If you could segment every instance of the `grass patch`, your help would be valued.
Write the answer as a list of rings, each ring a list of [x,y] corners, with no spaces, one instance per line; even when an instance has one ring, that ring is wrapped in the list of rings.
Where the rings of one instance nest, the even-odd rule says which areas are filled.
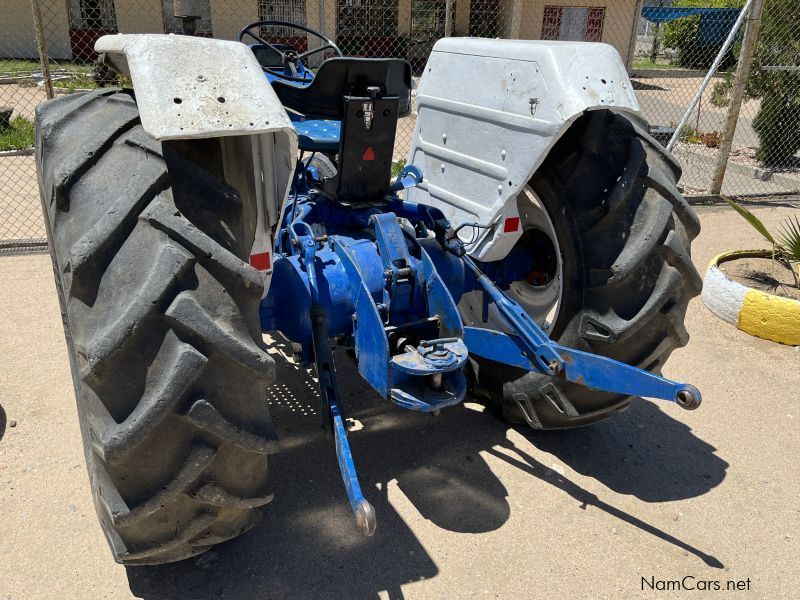
[[[648,58],[644,58],[640,59],[637,59],[632,62],[632,70],[675,70],[682,69],[683,67],[673,64],[666,60],[661,59],[654,61]]]
[[[23,117],[17,117],[11,120],[11,126],[6,129],[0,129],[0,151],[19,150],[30,148],[34,146],[35,138],[34,126],[33,122]]]
[[[53,86],[57,88],[67,89],[71,92],[82,89],[95,89],[97,86],[95,79],[91,75],[77,74],[68,78],[53,80]]]
[[[0,59],[0,74],[13,76],[28,75],[33,72],[39,72],[42,70],[39,62],[35,60],[13,59]],[[68,71],[71,73],[90,76],[94,68],[93,64],[89,63],[79,63],[67,61],[62,62],[50,60],[50,71]]]
[[[50,61],[50,69],[54,76],[53,87],[67,90],[71,92],[86,89],[95,89],[97,84],[94,78],[95,65],[91,63],[79,63],[67,61]],[[7,59],[0,59],[0,76],[13,77],[28,77],[33,73],[41,73],[41,68],[40,62],[33,60]],[[124,85],[126,79],[120,77],[120,84]]]
[[[23,74],[27,74],[31,72],[40,70],[40,66],[38,61],[28,60],[6,59],[0,59],[0,73],[5,73],[13,75]]]

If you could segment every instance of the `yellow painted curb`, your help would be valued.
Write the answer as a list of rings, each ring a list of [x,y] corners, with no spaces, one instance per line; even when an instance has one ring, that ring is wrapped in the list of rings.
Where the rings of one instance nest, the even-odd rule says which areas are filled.
[[[800,301],[788,298],[784,298],[756,290],[750,289],[746,295],[740,312],[737,327],[743,331],[755,336],[789,345],[800,345]]]
[[[743,258],[769,258],[773,255],[771,250],[745,250],[720,254],[711,260],[706,276],[707,284],[703,293],[704,303],[717,315],[749,334],[754,336],[788,345],[800,345],[800,301],[781,297],[743,286],[727,278],[718,268],[720,264],[731,260]]]

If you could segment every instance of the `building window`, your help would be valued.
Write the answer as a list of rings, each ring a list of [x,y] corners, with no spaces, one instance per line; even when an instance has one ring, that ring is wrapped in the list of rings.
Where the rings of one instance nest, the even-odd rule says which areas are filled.
[[[117,27],[113,0],[69,0],[69,10],[70,28],[74,30],[83,29],[89,29],[109,31],[116,31]]]
[[[398,20],[398,4],[396,0],[338,0],[338,36],[370,36],[383,37],[396,35]]]
[[[211,16],[210,0],[199,0],[196,5],[201,18],[196,23],[196,29],[197,35],[208,37],[213,36]],[[163,5],[164,33],[182,33],[181,21],[174,16],[174,0],[162,0]]]
[[[259,20],[263,21],[272,20],[283,21],[301,25],[306,25],[306,4],[305,0],[258,0]],[[270,27],[267,35],[282,37],[296,36],[301,34],[299,30],[286,27]]]
[[[411,15],[411,33],[413,38],[426,38],[430,36],[438,37],[444,37],[445,32],[447,0],[414,0],[412,4]]]
[[[549,40],[581,41],[600,42],[602,38],[605,14],[606,9],[602,7],[564,7],[547,5],[544,9],[544,15],[542,29],[542,39]]]
[[[491,38],[500,37],[500,5],[499,0],[472,0],[469,6],[469,27],[468,36]]]

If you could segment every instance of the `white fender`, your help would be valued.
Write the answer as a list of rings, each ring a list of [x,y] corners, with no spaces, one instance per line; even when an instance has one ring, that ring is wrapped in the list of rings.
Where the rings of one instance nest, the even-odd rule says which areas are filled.
[[[273,239],[283,205],[288,195],[297,156],[297,136],[288,116],[250,49],[242,43],[197,37],[159,34],[106,35],[97,40],[95,49],[107,64],[131,78],[143,129],[159,141],[220,137],[226,181],[237,188],[247,206],[257,206],[255,237],[250,255],[250,263],[263,273],[266,289],[272,270]]]
[[[493,228],[482,231],[468,248],[473,257],[484,261],[500,260],[507,255],[521,235],[516,198],[557,141],[584,111],[613,107],[639,112],[639,106],[622,60],[615,48],[607,44],[468,38],[445,38],[436,43],[418,87],[416,95],[417,121],[407,162],[422,169],[424,180],[421,185],[408,191],[408,200],[439,207],[454,226],[476,222]],[[473,235],[470,227],[461,231],[465,241]]]

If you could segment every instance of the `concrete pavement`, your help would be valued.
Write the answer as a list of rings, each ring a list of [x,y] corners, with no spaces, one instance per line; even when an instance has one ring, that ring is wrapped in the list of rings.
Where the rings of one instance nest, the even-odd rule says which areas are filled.
[[[675,592],[673,580],[697,587],[703,581],[720,582],[720,597],[797,598],[800,581],[796,561],[800,553],[800,468],[800,350],[755,339],[716,319],[695,299],[686,318],[692,340],[669,361],[664,374],[696,384],[704,392],[704,406],[692,413],[672,405],[635,401],[630,410],[601,425],[567,432],[537,433],[507,426],[472,400],[437,417],[400,411],[380,401],[342,360],[344,409],[359,422],[350,439],[364,487],[378,514],[378,531],[367,540],[355,532],[331,446],[318,435],[317,398],[305,374],[283,363],[269,397],[282,448],[271,462],[277,490],[260,526],[196,559],[168,566],[127,569],[112,562],[91,503],[59,313],[47,255],[0,257],[0,599],[79,598],[619,598],[697,596],[697,591]],[[758,235],[727,207],[700,207],[703,232],[694,246],[695,263],[703,270],[711,256],[734,247],[760,247]],[[770,226],[797,211],[800,205],[775,201],[752,210]],[[729,580],[742,590],[725,592]]]

